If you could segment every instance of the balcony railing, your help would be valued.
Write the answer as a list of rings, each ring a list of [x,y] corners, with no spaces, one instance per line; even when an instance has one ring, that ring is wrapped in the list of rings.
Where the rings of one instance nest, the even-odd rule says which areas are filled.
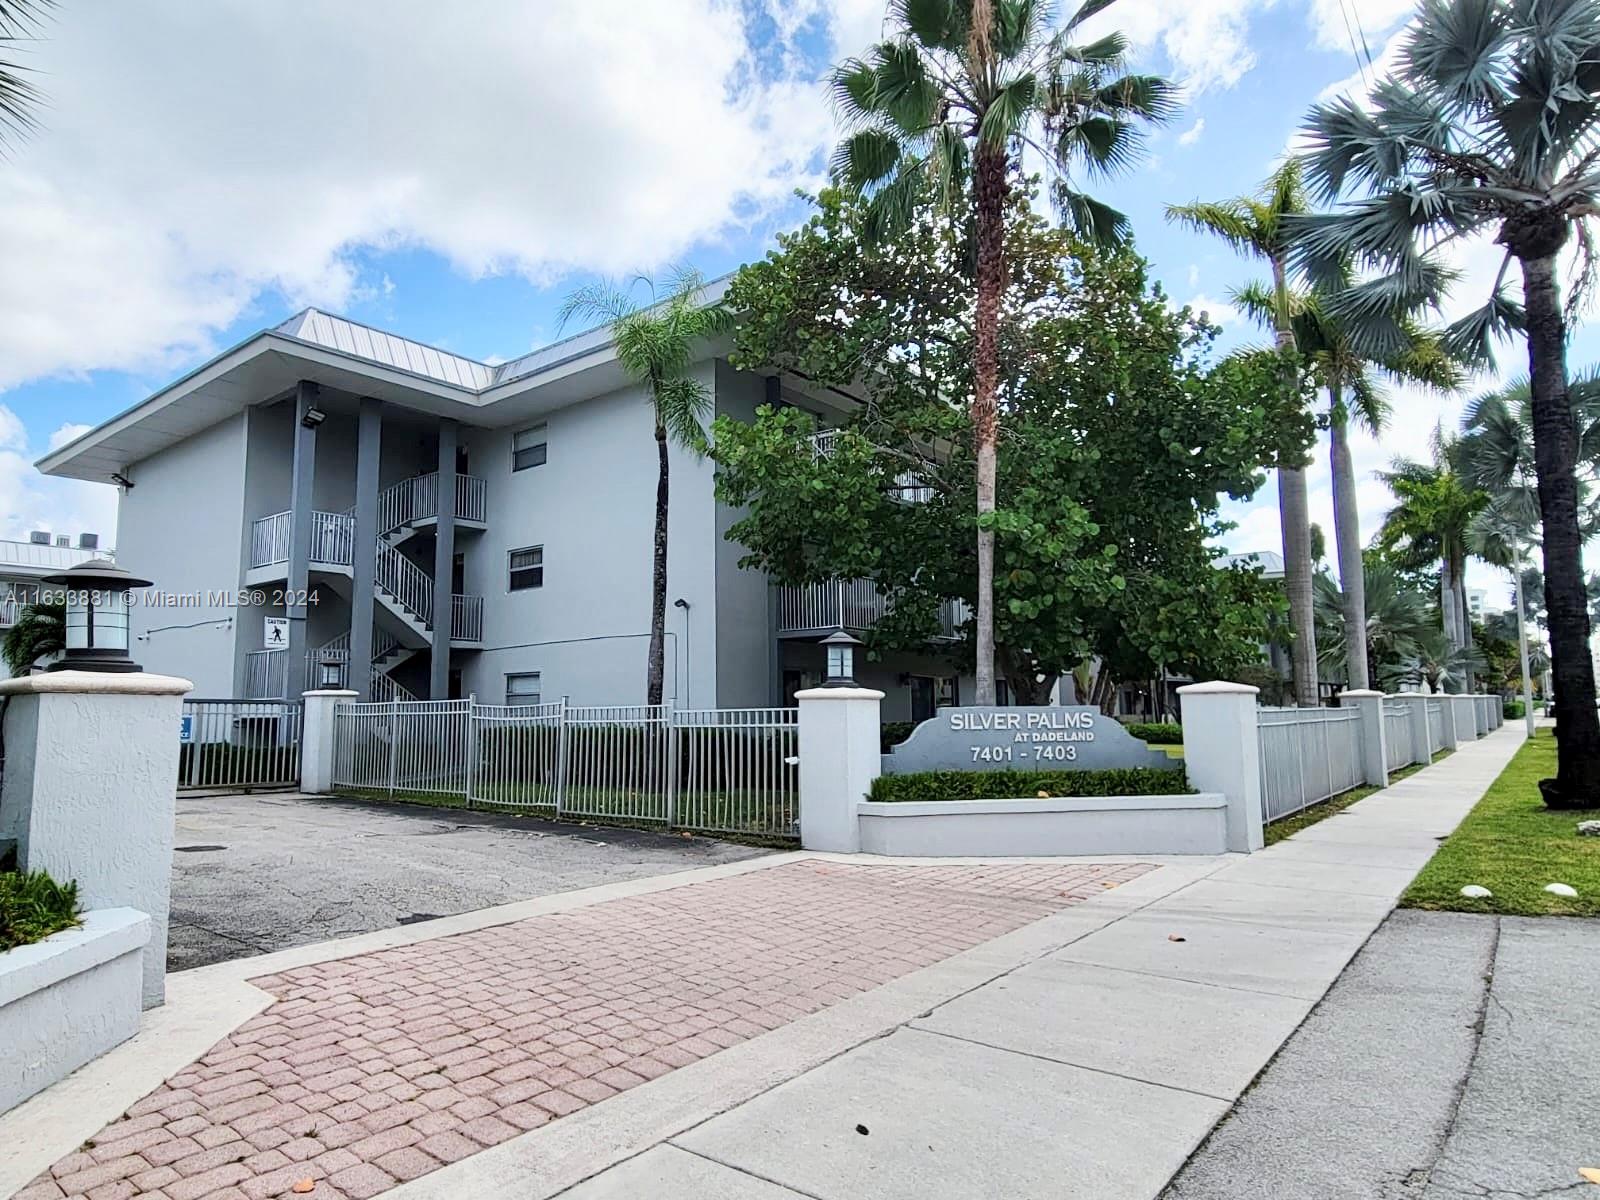
[[[314,563],[349,566],[353,559],[353,518],[347,513],[312,511],[310,561]],[[289,561],[292,535],[292,521],[290,512],[282,512],[256,520],[252,528],[250,564],[252,568],[269,566]]]
[[[887,599],[879,593],[869,579],[831,581],[797,587],[781,587],[778,596],[778,633],[783,634],[822,634],[839,629],[862,631],[873,628],[889,610]],[[964,601],[947,599],[940,606],[940,638],[956,638],[971,613]]]
[[[451,627],[451,640],[475,642],[481,641],[483,637],[484,615],[484,597],[477,595],[454,594],[452,598]]]
[[[378,498],[378,536],[383,536],[412,523],[437,516],[438,472],[408,478],[381,491]],[[354,509],[337,512],[313,512],[311,562],[350,565],[354,538]],[[252,525],[250,566],[261,567],[289,561],[291,546],[291,512],[284,511],[258,519]],[[455,517],[484,524],[487,516],[487,484],[483,478],[454,474]]]
[[[911,504],[924,503],[932,498],[935,491],[913,472],[907,471],[898,475],[888,493],[892,499]],[[811,434],[808,439],[814,461],[829,456],[835,449],[839,433],[838,429],[824,429]]]

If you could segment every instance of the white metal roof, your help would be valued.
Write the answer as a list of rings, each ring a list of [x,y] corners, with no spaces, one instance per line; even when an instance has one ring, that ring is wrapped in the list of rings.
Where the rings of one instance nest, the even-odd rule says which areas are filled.
[[[43,473],[106,482],[132,465],[247,408],[280,396],[302,378],[344,392],[381,399],[416,410],[485,425],[503,425],[622,385],[625,381],[615,368],[608,327],[592,329],[495,366],[310,308],[234,346],[151,396],[37,461]],[[721,300],[732,277],[726,276],[706,284],[706,302]]]

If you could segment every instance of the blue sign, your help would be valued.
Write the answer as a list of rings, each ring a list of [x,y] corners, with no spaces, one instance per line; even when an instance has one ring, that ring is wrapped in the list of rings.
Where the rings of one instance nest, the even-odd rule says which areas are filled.
[[[180,744],[189,744],[193,742],[193,714],[183,714],[180,719]]]

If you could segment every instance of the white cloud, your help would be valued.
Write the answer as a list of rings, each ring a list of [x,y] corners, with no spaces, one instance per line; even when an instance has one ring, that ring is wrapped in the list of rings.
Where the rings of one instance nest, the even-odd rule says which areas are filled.
[[[1134,0],[1114,5],[1086,23],[1086,36],[1098,36],[1117,29],[1127,36],[1136,54],[1158,46],[1166,55],[1180,81],[1191,94],[1231,87],[1257,63],[1256,53],[1249,43],[1249,19],[1253,10],[1272,7],[1273,0]]]
[[[1192,145],[1200,139],[1204,132],[1206,123],[1204,118],[1198,118],[1192,126],[1177,136],[1178,145],[1186,147]]]
[[[118,494],[113,487],[76,480],[43,477],[32,467],[32,460],[42,449],[30,446],[22,423],[11,409],[0,403],[0,539],[25,540],[30,531],[41,530],[75,535],[84,532],[100,533],[103,546],[114,546]],[[51,433],[47,447],[52,450],[86,431],[89,426],[66,424]]]
[[[1241,315],[1236,307],[1228,302],[1216,300],[1204,294],[1197,294],[1186,302],[1188,307],[1198,313],[1206,313],[1213,324],[1224,328],[1238,323]]]
[[[211,338],[269,291],[338,308],[360,289],[385,290],[383,279],[359,280],[352,253],[363,247],[426,247],[469,276],[514,271],[542,283],[574,269],[619,272],[660,264],[788,203],[793,186],[812,182],[832,133],[828,108],[814,78],[757,61],[747,10],[732,0],[555,0],[523,6],[464,0],[445,22],[426,0],[264,8],[253,0],[217,0],[198,9],[179,0],[63,10],[35,54],[51,98],[44,129],[0,171],[0,388],[40,376],[102,368],[167,370],[212,348]],[[840,39],[868,31],[866,0],[850,0]]]

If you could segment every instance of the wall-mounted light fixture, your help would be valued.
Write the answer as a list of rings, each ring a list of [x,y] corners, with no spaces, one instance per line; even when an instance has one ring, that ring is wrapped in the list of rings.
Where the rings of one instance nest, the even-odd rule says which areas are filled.
[[[115,472],[110,475],[112,482],[125,489],[131,490],[134,486],[134,482],[124,474]]]
[[[307,409],[301,419],[301,424],[308,429],[314,429],[324,422],[327,414],[322,410],[313,406]]]

